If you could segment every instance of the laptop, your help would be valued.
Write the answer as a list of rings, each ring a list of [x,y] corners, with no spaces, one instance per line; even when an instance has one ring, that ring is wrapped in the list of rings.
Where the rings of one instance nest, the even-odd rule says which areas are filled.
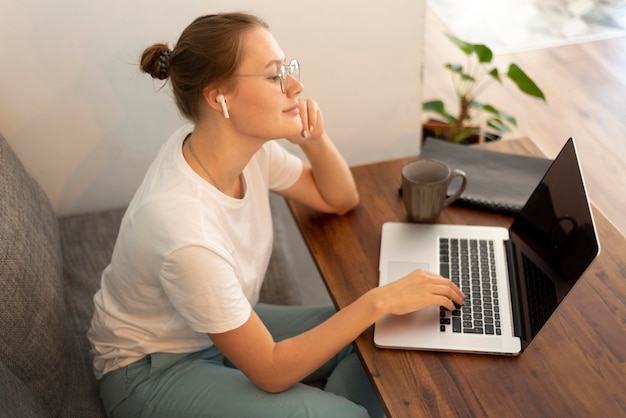
[[[387,315],[375,323],[374,340],[376,347],[388,348],[512,355],[518,355],[524,351],[601,250],[573,138],[569,138],[509,228],[482,226],[388,222],[383,225],[381,244],[379,286],[390,283],[419,268],[440,274],[456,283],[466,296],[465,304],[452,311],[438,306],[432,306],[407,315]]]

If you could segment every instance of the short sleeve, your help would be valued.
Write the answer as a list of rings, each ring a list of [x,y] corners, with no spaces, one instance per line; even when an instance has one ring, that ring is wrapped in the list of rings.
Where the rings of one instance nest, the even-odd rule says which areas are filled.
[[[266,160],[262,162],[267,165],[269,172],[269,186],[270,190],[278,191],[286,189],[296,183],[302,173],[303,163],[301,159],[290,153],[276,141],[270,141],[264,146],[261,158]]]
[[[244,324],[250,316],[252,308],[243,291],[238,281],[232,264],[226,258],[202,246],[187,246],[171,253],[165,258],[161,273],[161,280],[165,293],[178,313],[186,320],[191,329],[197,332],[208,333],[221,333],[235,329]]]

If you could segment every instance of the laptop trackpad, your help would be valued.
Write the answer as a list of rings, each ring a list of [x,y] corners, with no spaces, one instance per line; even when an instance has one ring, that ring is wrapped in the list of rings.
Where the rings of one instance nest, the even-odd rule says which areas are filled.
[[[388,283],[392,282],[407,275],[408,274],[418,269],[422,269],[430,272],[430,268],[428,263],[408,262],[397,262],[393,261],[388,263]]]

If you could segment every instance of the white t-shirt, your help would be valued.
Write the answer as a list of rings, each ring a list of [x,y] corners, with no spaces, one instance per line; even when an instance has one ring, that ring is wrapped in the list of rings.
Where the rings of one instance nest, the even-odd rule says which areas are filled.
[[[102,275],[101,288],[94,297],[95,309],[88,336],[93,348],[95,373],[98,380],[105,373],[127,365],[150,353],[159,352],[182,353],[198,351],[213,345],[206,333],[220,333],[240,327],[249,317],[252,307],[257,301],[270,256],[273,238],[272,221],[269,205],[269,190],[283,190],[294,184],[302,173],[302,161],[273,141],[268,142],[256,153],[243,171],[244,198],[237,199],[224,195],[194,172],[182,156],[182,143],[194,126],[185,126],[174,133],[162,147],[131,202],[123,219],[111,261]]]

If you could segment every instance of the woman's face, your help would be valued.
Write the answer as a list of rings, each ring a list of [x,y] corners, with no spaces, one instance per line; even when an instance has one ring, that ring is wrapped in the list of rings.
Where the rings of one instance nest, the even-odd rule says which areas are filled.
[[[266,74],[262,76],[234,76],[234,89],[226,94],[226,98],[232,124],[240,133],[264,139],[274,139],[297,135],[302,131],[302,125],[297,104],[297,99],[303,88],[302,84],[289,74],[285,94],[281,90],[280,79],[276,76],[285,60],[285,55],[270,32],[262,28],[256,28],[247,31],[243,36],[242,60],[236,73],[241,75]]]

